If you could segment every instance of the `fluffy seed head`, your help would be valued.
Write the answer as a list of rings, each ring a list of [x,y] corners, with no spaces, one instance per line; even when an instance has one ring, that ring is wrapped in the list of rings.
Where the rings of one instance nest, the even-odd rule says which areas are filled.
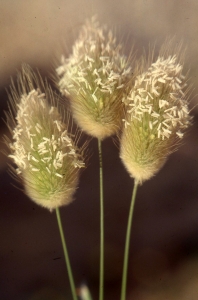
[[[125,56],[121,55],[121,45],[116,45],[116,40],[111,31],[107,31],[104,25],[101,28],[95,18],[92,18],[91,21],[87,21],[81,30],[79,37],[73,47],[73,52],[68,59],[62,56],[61,66],[58,67],[56,71],[60,79],[58,84],[61,92],[71,99],[71,106],[75,120],[85,132],[95,137],[102,139],[116,133],[120,127],[123,112],[122,107],[122,100],[123,94],[126,90],[126,86],[130,77],[131,69]]]
[[[123,121],[124,125],[121,140],[121,149],[120,156],[129,174],[140,182],[144,181],[152,177],[164,164],[168,155],[172,152],[176,150],[179,143],[183,136],[186,129],[191,123],[191,118],[189,115],[188,102],[186,98],[186,82],[185,77],[182,73],[183,66],[177,62],[177,56],[173,55],[165,58],[161,56],[144,72],[137,77],[133,87],[129,94],[124,100],[126,111]]]
[[[90,292],[88,288],[85,284],[83,284],[79,287],[81,288],[78,288],[77,292],[79,297],[80,297],[81,300],[90,300],[92,299],[91,296]]]
[[[18,77],[18,85],[20,89],[19,93],[13,84],[11,90],[11,99],[12,103],[8,117],[8,125],[13,136],[13,141],[6,140],[12,153],[9,156],[14,162],[17,167],[16,170],[17,175],[22,179],[27,195],[38,204],[51,210],[57,207],[70,203],[77,186],[80,168],[84,167],[84,163],[80,152],[75,145],[68,133],[68,125],[64,121],[58,110],[54,105],[58,99],[47,85],[45,86],[32,72],[29,67],[24,66],[22,72]],[[39,88],[43,88],[43,94]]]

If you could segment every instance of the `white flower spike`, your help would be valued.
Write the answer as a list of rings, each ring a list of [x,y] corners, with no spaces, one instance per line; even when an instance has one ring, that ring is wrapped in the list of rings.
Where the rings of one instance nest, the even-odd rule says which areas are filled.
[[[152,177],[164,164],[168,155],[177,149],[179,143],[183,137],[185,130],[191,125],[191,117],[189,113],[187,97],[186,80],[184,75],[182,74],[183,66],[179,63],[176,55],[172,55],[165,57],[161,56],[144,72],[136,78],[134,86],[127,97],[124,100],[126,110],[124,119],[123,120],[124,126],[121,138],[121,145],[120,156],[126,168],[132,177],[133,177],[140,183]]]
[[[58,67],[56,71],[60,79],[58,83],[59,88],[62,93],[70,98],[72,111],[75,119],[79,126],[88,134],[102,140],[103,139],[114,134],[120,129],[123,110],[122,98],[127,89],[127,85],[131,77],[131,69],[129,62],[125,56],[121,54],[122,46],[116,44],[116,40],[111,31],[107,31],[105,26],[100,27],[95,17],[86,22],[82,28],[79,37],[73,47],[73,52],[68,59],[62,56],[61,66]]]
[[[13,83],[11,90],[11,106],[10,111],[7,115],[8,119],[8,125],[13,136],[12,143],[7,137],[7,142],[11,151],[10,157],[14,162],[17,167],[16,170],[17,175],[22,179],[24,185],[25,191],[30,198],[38,204],[51,210],[63,205],[69,204],[72,200],[72,197],[77,187],[80,168],[85,166],[81,152],[75,145],[68,133],[68,121],[63,118],[56,107],[53,106],[57,104],[58,98],[47,85],[43,83],[39,76],[35,75],[28,66],[24,65],[21,73],[18,77],[18,81],[19,93]]]

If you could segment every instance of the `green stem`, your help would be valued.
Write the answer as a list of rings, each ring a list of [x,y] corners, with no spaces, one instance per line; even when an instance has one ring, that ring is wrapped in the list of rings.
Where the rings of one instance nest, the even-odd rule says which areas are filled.
[[[126,298],[126,289],[127,279],[128,263],[129,253],[130,239],[132,223],[134,207],[137,190],[138,185],[138,181],[135,180],[132,196],[130,208],[128,220],[127,230],[126,235],[125,248],[124,257],[123,270],[122,279],[121,296],[121,300],[125,300]]]
[[[104,212],[103,193],[103,171],[102,156],[102,152],[101,141],[102,140],[98,139],[98,143],[99,159],[99,165],[100,183],[100,273],[99,292],[99,300],[103,300],[104,294]]]
[[[58,225],[61,238],[62,244],[65,260],[66,266],[68,273],[69,280],[72,294],[73,296],[73,300],[78,300],[76,293],[76,291],[74,281],[70,264],[69,257],[66,245],[66,243],[63,230],[61,219],[59,208],[56,208],[56,213]]]

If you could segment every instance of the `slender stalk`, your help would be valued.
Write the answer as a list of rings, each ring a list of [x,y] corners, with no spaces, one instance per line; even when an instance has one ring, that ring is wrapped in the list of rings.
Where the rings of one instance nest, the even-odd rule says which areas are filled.
[[[121,300],[125,300],[126,298],[126,291],[127,279],[128,263],[129,253],[130,239],[132,223],[134,207],[136,196],[138,184],[138,181],[135,180],[132,196],[130,208],[128,220],[127,230],[126,235],[125,248],[124,257],[123,270],[122,279],[121,296]]]
[[[99,166],[100,184],[100,273],[99,292],[99,300],[103,300],[104,294],[104,212],[103,193],[103,171],[102,156],[102,152],[101,141],[102,140],[98,139],[98,143],[99,159]]]
[[[58,225],[61,238],[62,244],[65,260],[66,266],[68,273],[69,280],[72,294],[73,298],[73,300],[78,300],[76,293],[74,281],[73,277],[70,263],[69,258],[68,252],[67,250],[66,243],[63,230],[61,219],[59,208],[56,208],[56,213]]]

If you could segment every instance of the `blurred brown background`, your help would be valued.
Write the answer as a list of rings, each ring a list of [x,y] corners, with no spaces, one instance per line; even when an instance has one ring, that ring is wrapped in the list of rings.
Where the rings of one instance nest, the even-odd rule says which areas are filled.
[[[190,68],[190,81],[194,86],[191,107],[197,104],[198,82],[198,0],[125,0],[121,1],[115,0],[73,0],[36,0],[32,1],[20,0],[0,0],[0,113],[3,118],[3,112],[7,107],[7,96],[5,90],[9,85],[11,76],[15,76],[22,62],[30,63],[33,68],[37,66],[44,75],[49,75],[54,58],[63,43],[70,49],[80,26],[87,17],[97,14],[101,23],[105,23],[114,28],[118,36],[125,44],[126,56],[134,43],[139,55],[151,43],[156,42],[156,49],[158,49],[167,36],[175,36],[176,42],[182,39],[187,47],[186,56],[186,69]],[[138,190],[131,241],[128,288],[128,300],[198,300],[198,294],[198,123],[198,111],[195,107],[192,113],[194,117],[194,124],[182,147],[170,157],[163,169],[151,180],[147,182]],[[7,172],[7,158],[0,153],[0,300],[32,300],[71,299],[61,245],[55,214],[39,207],[13,186],[14,182]],[[75,196],[76,200],[69,206],[61,209],[66,238],[76,285],[87,282],[96,300],[98,296],[99,237],[99,201],[97,141],[93,139],[90,144],[92,154],[88,167],[82,174],[79,188]],[[106,139],[103,144],[104,170],[106,259],[105,282],[106,300],[117,300],[120,296],[120,284],[126,225],[133,183],[121,163],[118,150],[111,139]],[[1,139],[6,131],[6,127],[1,119],[0,124]],[[4,148],[3,142],[0,147]]]

